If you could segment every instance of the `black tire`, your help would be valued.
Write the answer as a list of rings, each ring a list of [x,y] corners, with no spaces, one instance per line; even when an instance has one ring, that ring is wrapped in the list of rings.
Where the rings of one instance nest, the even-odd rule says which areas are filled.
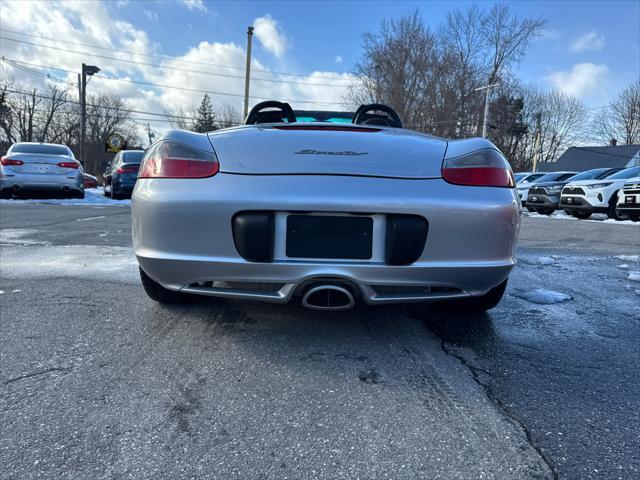
[[[616,209],[617,197],[617,193],[619,192],[615,191],[612,195],[611,199],[609,201],[609,205],[607,213],[608,218],[614,219],[618,221],[619,221],[623,220],[623,216],[619,215]]]
[[[410,312],[418,316],[426,314],[435,310],[450,310],[467,313],[482,313],[495,307],[499,304],[505,292],[508,281],[506,278],[502,283],[495,287],[485,294],[481,296],[462,299],[442,301],[432,303],[428,302],[412,304],[408,304],[407,307]]]
[[[198,296],[170,290],[163,287],[158,283],[153,280],[140,268],[139,270],[142,284],[145,291],[150,298],[155,301],[162,304],[180,304],[197,302],[200,298]]]
[[[527,211],[532,212],[530,213],[534,213],[535,211],[535,209],[531,207],[526,207]]]
[[[591,217],[593,213],[589,212],[583,212],[575,211],[571,214],[575,217],[581,219],[587,219]]]
[[[552,214],[555,210],[551,208],[539,208],[535,210],[537,211],[536,212],[542,215],[546,215],[548,216]]]

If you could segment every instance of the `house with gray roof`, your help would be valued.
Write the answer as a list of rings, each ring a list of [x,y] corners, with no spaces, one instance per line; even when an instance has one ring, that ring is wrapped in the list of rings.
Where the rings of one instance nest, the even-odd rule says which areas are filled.
[[[640,165],[640,144],[634,145],[619,145],[597,146],[571,147],[566,150],[555,162],[546,162],[538,164],[537,170],[541,172],[568,171],[584,171],[596,168],[619,168]]]

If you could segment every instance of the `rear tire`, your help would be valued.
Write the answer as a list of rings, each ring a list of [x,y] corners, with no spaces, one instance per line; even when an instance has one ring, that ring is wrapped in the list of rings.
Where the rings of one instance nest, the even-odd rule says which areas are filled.
[[[193,303],[201,299],[197,296],[175,291],[164,288],[158,283],[153,280],[140,268],[139,270],[142,284],[145,291],[150,298],[155,301],[162,304],[176,304]]]
[[[535,209],[531,207],[526,207],[527,211],[532,212],[530,213],[534,213],[535,211]]]
[[[410,312],[418,316],[426,314],[435,310],[441,310],[443,309],[466,313],[482,313],[495,307],[499,304],[505,292],[508,281],[508,278],[482,296],[436,302],[426,302],[414,304],[408,304],[407,307]]]

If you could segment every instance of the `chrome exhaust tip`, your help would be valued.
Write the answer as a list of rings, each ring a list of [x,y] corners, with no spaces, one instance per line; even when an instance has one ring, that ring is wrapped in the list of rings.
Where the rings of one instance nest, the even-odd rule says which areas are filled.
[[[68,185],[64,185],[66,186],[63,186],[63,191],[64,193],[68,193],[71,189]]]
[[[316,310],[329,311],[346,310],[352,308],[355,304],[354,297],[348,289],[335,285],[319,285],[310,289],[303,295],[302,304],[305,308]]]
[[[15,184],[12,186],[12,190],[15,192],[17,192],[21,190],[21,186],[17,184]]]

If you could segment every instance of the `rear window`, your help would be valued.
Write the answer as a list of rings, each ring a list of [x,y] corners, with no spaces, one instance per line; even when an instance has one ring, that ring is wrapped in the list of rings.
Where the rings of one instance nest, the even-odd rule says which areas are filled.
[[[27,144],[15,144],[11,149],[12,153],[42,154],[45,155],[54,155],[69,156],[69,151],[65,146],[49,145]]]
[[[145,152],[143,151],[135,151],[133,152],[124,152],[123,155],[123,161],[126,163],[140,163],[143,157]]]
[[[610,176],[606,178],[608,179],[623,179],[632,178],[638,176],[640,176],[640,166],[638,167],[634,167],[622,170],[613,175]]]

